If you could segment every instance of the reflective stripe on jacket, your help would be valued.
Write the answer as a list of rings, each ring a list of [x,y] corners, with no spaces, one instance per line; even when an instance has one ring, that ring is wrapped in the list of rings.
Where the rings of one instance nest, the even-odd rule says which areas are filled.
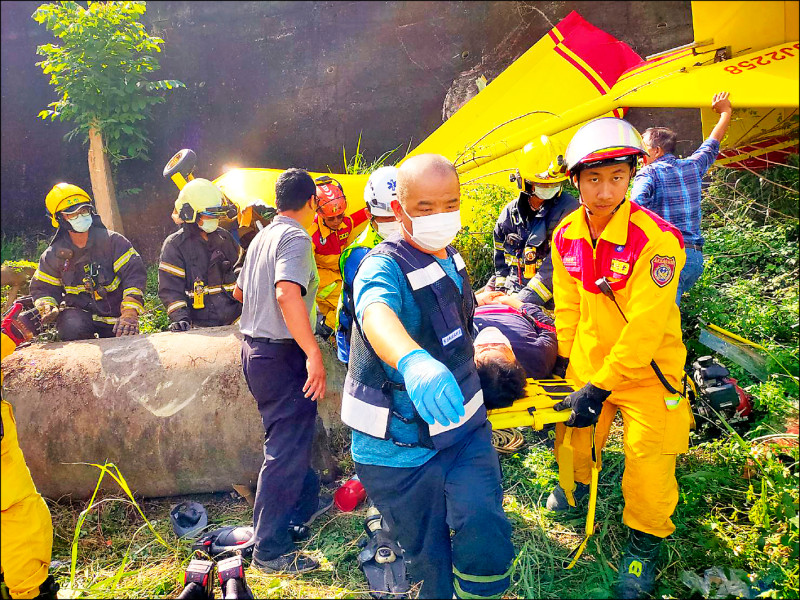
[[[125,237],[104,227],[99,217],[95,214],[86,246],[80,249],[73,244],[67,230],[60,228],[40,258],[38,268],[31,280],[30,292],[37,304],[47,303],[58,306],[63,300],[67,306],[83,309],[99,317],[120,317],[124,297],[124,308],[132,308],[141,313],[144,309],[143,295],[146,284],[146,271],[142,259]],[[88,291],[94,287],[95,293]]]
[[[237,279],[233,269],[239,257],[239,246],[227,230],[219,228],[207,235],[208,241],[203,239],[198,228],[193,224],[184,224],[181,229],[166,238],[162,247],[159,265],[159,296],[166,309],[171,322],[186,321],[201,326],[215,326],[231,324],[241,313],[241,304],[231,296]],[[203,285],[203,308],[193,308],[195,283],[198,279]]]

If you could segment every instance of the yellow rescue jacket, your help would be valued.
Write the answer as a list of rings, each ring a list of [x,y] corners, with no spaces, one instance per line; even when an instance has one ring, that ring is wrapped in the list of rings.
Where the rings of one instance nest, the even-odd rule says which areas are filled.
[[[686,261],[682,233],[657,215],[626,200],[612,218],[593,247],[584,209],[580,208],[566,217],[554,233],[551,253],[554,271],[555,316],[559,354],[570,358],[570,376],[582,383],[590,381],[597,387],[611,391],[660,384],[649,362],[654,359],[672,386],[679,389],[687,351],[682,341],[680,314],[675,300],[679,275]],[[608,280],[618,303],[628,320],[627,324],[612,300],[604,295],[595,283],[601,276]]]

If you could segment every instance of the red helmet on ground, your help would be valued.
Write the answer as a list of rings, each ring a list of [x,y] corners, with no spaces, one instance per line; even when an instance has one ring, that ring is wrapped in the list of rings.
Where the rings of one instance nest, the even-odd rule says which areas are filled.
[[[320,215],[328,218],[338,216],[345,212],[347,205],[346,198],[341,185],[335,180],[328,176],[321,176],[314,181],[317,182],[316,193],[318,201],[318,206],[317,210]]]

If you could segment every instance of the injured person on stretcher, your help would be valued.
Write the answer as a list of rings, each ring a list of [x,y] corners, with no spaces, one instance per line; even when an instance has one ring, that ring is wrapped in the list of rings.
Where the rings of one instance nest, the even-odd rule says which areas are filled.
[[[475,360],[484,395],[484,402],[489,410],[507,407],[525,395],[526,379],[545,379],[550,377],[557,357],[557,341],[554,321],[545,310],[534,304],[522,302],[499,291],[485,291],[475,295],[478,301],[474,316],[475,334],[474,338]]]

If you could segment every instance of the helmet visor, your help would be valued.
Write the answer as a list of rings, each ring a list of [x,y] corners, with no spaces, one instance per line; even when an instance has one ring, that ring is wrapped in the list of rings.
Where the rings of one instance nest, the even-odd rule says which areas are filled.
[[[84,201],[72,205],[60,211],[64,215],[68,217],[73,217],[85,212],[91,212],[91,203]]]
[[[221,217],[226,216],[227,212],[227,208],[220,205],[206,208],[198,213],[199,215],[217,218]]]

